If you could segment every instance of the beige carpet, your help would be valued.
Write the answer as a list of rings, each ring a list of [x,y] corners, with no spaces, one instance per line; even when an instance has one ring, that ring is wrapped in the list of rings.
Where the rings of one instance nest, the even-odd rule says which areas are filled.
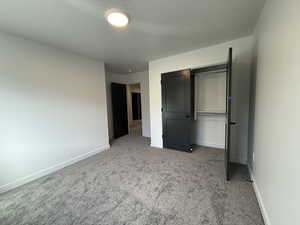
[[[6,193],[0,195],[0,225],[27,224],[54,224],[67,225],[71,224],[82,225],[98,224],[105,225],[238,225],[263,225],[262,219],[251,183],[245,181],[248,177],[246,168],[237,167],[234,179],[228,183],[224,181],[224,171],[223,150],[200,148],[191,153],[186,153],[169,150],[162,150],[149,147],[148,139],[137,137],[126,136],[114,142],[111,149],[28,184]]]

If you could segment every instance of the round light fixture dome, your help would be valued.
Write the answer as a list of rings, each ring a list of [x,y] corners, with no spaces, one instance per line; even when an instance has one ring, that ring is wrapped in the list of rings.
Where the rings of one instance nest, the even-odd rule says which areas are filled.
[[[122,28],[127,26],[129,22],[129,16],[124,12],[120,10],[116,9],[111,9],[106,12],[105,16],[108,22],[109,23],[113,26],[118,28]]]

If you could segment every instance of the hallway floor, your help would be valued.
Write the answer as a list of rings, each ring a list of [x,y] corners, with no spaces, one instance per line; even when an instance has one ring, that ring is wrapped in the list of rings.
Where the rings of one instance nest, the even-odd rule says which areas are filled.
[[[11,191],[0,195],[0,220],[2,225],[25,224],[53,224],[66,225],[70,224],[99,225],[206,225],[263,225],[262,219],[258,205],[251,183],[245,182],[248,178],[247,170],[242,167],[237,169],[234,177],[231,182],[224,182],[224,171],[223,150],[198,148],[192,153],[186,153],[169,150],[163,150],[149,147],[149,140],[145,138],[132,136],[125,136],[113,142],[111,149],[96,155]]]
[[[142,136],[142,121],[133,121],[135,122],[131,124],[129,128],[129,135],[134,136]]]

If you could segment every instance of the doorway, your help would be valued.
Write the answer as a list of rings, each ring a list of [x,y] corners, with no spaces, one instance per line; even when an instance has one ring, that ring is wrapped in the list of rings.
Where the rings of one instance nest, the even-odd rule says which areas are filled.
[[[129,135],[136,136],[142,136],[142,110],[141,103],[142,105],[141,98],[141,88],[140,83],[135,83],[137,84],[129,84],[128,87],[128,96],[127,100],[128,104],[128,121]]]
[[[142,103],[141,84],[139,83],[128,84],[116,83],[112,82],[110,85],[111,91],[111,99],[112,113],[111,115],[113,139],[116,139],[126,135],[135,136],[142,136]]]

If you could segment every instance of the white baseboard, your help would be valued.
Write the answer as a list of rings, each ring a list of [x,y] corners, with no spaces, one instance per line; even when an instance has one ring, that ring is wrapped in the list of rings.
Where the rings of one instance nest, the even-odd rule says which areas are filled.
[[[257,185],[255,177],[252,170],[251,170],[249,166],[248,167],[251,179],[254,182],[252,183],[255,193],[256,197],[258,201],[258,202],[262,215],[265,225],[271,225],[271,223],[265,207],[263,201],[261,193]]]
[[[164,148],[159,144],[158,144],[151,142],[150,145],[151,147],[156,148],[162,148],[160,149]]]
[[[87,158],[91,156],[109,149],[111,145],[103,145],[105,146],[101,146],[97,147],[93,150],[87,153],[77,156],[66,161],[47,168],[18,179],[14,181],[4,185],[0,186],[0,193],[3,193],[13,189],[17,187],[30,182],[37,179],[49,174],[50,174],[65,167]]]

